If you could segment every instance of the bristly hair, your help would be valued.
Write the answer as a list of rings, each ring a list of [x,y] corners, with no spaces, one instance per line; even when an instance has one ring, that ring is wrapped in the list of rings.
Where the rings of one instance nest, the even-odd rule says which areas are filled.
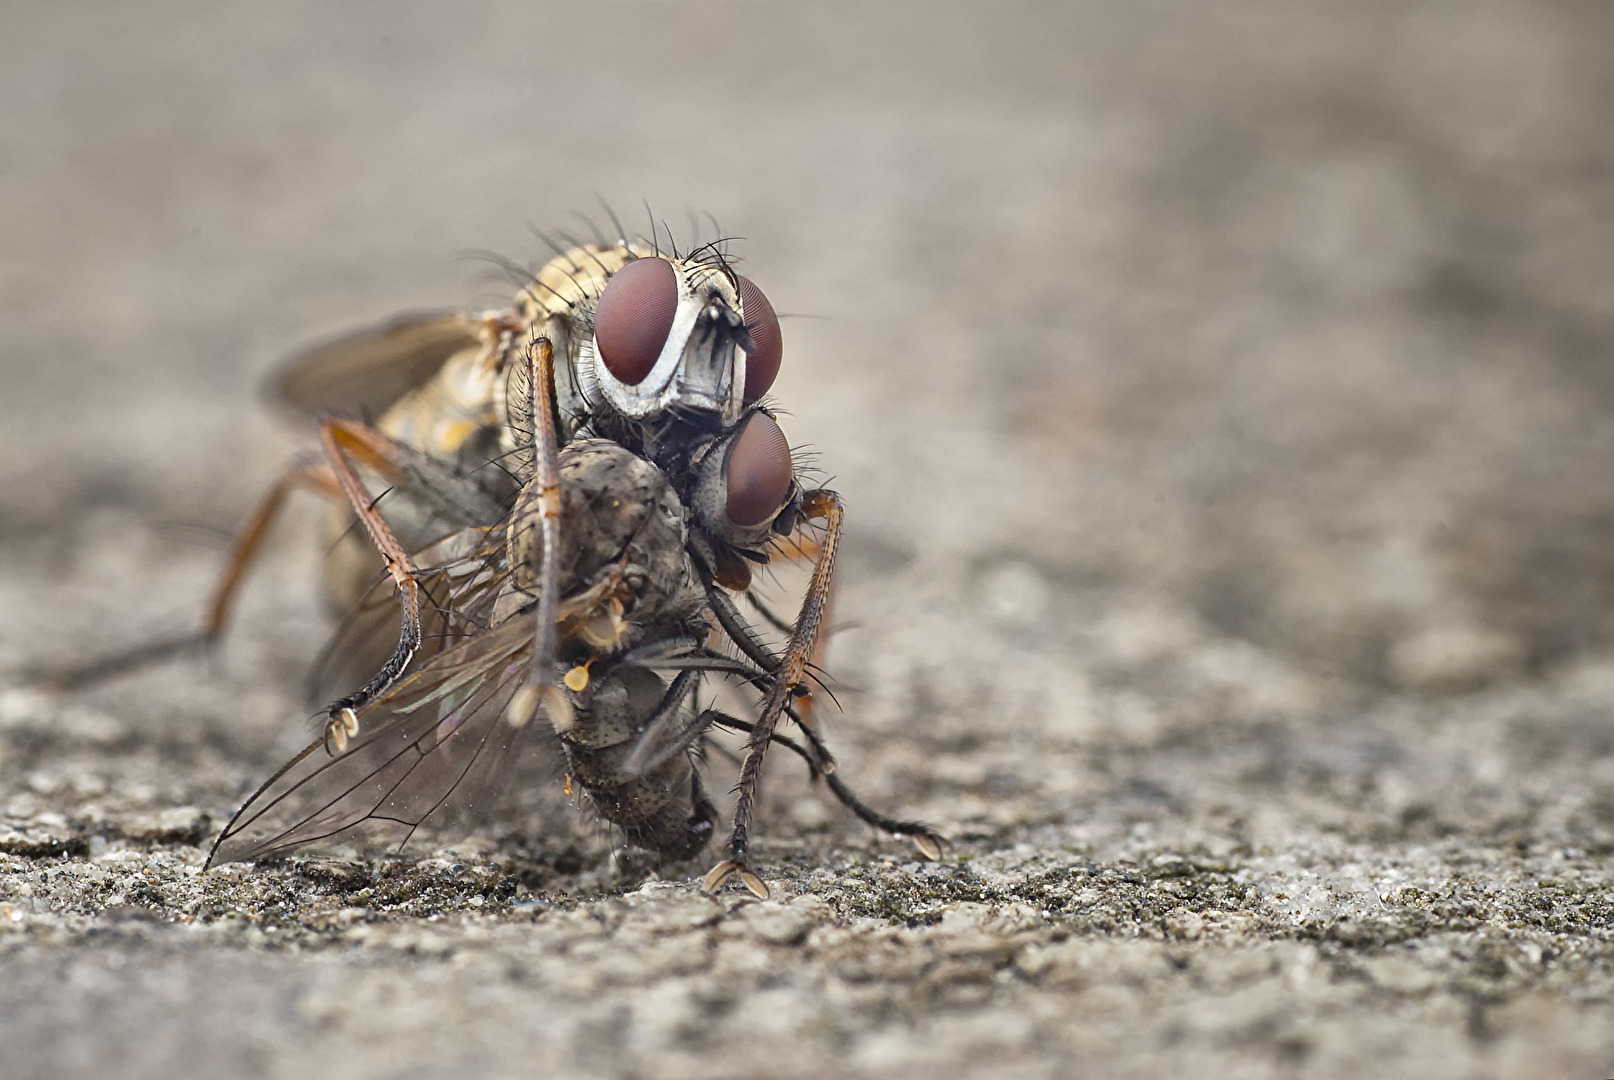
[[[667,221],[655,216],[648,202],[644,204],[650,228],[650,235],[630,236],[611,205],[597,191],[594,195],[618,235],[614,245],[592,217],[576,209],[572,212],[592,233],[595,247],[602,250],[613,246],[630,247],[636,244],[646,244],[659,256],[672,258],[720,273],[734,286],[738,287],[738,274],[735,267],[740,258],[729,251],[729,245],[745,238],[723,232],[717,218],[708,211],[702,214],[713,230],[713,238],[698,243],[682,253]],[[495,251],[477,249],[462,253],[462,257],[489,263],[498,270],[499,277],[523,292],[536,304],[540,301],[534,289],[540,289],[571,307],[575,306],[570,298],[560,293],[539,278],[540,271],[558,260],[570,261],[571,272],[563,264],[557,267],[582,292],[586,291],[571,271],[583,270],[573,253],[595,263],[610,278],[610,273],[590,245],[566,230],[544,231],[529,221],[526,228],[555,256],[542,266],[520,263]],[[697,241],[701,230],[699,217],[692,210],[689,225]]]
[[[733,265],[738,260],[727,251],[726,247],[731,241],[743,238],[726,235],[719,233],[717,237],[690,250],[684,257],[686,261],[717,268],[737,289],[738,285],[738,275]]]
[[[651,228],[651,236],[650,238],[653,249],[658,257],[662,256],[656,226],[656,220],[647,198],[642,202]]]
[[[824,487],[834,480],[819,465],[822,454],[813,444],[802,444],[791,447],[790,454],[793,471],[798,480],[812,480],[811,487]]]
[[[583,223],[593,235],[595,242],[599,248],[606,249],[612,246],[594,220],[579,210],[574,210],[573,215]]]
[[[530,265],[524,266],[499,253],[486,250],[472,250],[463,253],[463,258],[491,263],[537,306],[541,302],[534,288],[541,288],[571,307],[571,301],[538,278],[538,269]]]
[[[473,249],[460,252],[459,259],[488,264],[492,267],[492,273],[488,276],[507,282],[521,292],[530,293],[530,288],[536,279],[536,269],[529,264],[523,265],[496,251],[481,249]],[[507,294],[500,300],[508,300]]]
[[[681,261],[682,257],[678,250],[676,239],[669,223],[663,218],[661,224],[662,230],[666,233],[673,258]]]
[[[593,194],[616,230],[618,246],[627,247],[630,242],[623,224],[607,200],[596,190]]]
[[[527,226],[529,231],[553,251],[556,257],[549,265],[553,265],[557,259],[566,259],[570,264],[572,271],[582,271],[582,267],[571,257],[571,252],[560,246],[553,237],[537,228],[534,224],[529,222]],[[580,295],[587,295],[588,291],[569,270],[560,270],[577,289]]]
[[[585,256],[596,264],[603,273],[609,278],[611,272],[590,247],[568,232],[555,230],[553,234],[572,246],[566,255],[570,256],[571,251],[581,250]],[[573,260],[574,268],[578,264]]]

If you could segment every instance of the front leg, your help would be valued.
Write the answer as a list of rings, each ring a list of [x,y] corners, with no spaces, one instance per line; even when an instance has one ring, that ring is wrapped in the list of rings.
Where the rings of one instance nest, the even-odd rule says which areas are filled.
[[[556,625],[559,613],[559,561],[562,512],[552,343],[546,337],[533,339],[528,350],[528,406],[533,425],[533,475],[527,485],[538,488],[537,510],[541,549],[536,589],[534,648],[527,681],[512,697],[506,711],[507,722],[519,728],[531,720],[541,704],[548,709],[551,721],[561,731],[572,726],[572,706],[556,685],[553,673],[557,642]]]
[[[805,517],[825,521],[825,529],[812,576],[783,659],[774,676],[760,716],[747,741],[747,752],[741,768],[727,858],[707,874],[702,887],[713,893],[730,877],[737,874],[745,886],[759,898],[766,898],[769,890],[748,864],[749,825],[758,791],[761,765],[787,701],[802,680],[814,651],[829,598],[844,509],[838,494],[822,489],[804,494],[801,511]]]
[[[337,754],[345,751],[349,738],[358,733],[357,711],[383,694],[401,676],[421,643],[419,587],[415,577],[416,567],[379,511],[351,461],[360,460],[386,475],[396,475],[402,453],[398,443],[372,427],[356,421],[327,416],[320,420],[320,436],[327,463],[342,493],[385,561],[387,572],[399,590],[402,618],[397,646],[378,672],[359,690],[330,704],[327,709],[326,746]]]

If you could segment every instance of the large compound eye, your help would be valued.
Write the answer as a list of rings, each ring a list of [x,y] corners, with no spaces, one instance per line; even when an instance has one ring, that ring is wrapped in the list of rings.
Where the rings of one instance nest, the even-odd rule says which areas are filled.
[[[601,360],[612,375],[625,385],[637,385],[650,373],[661,353],[672,326],[678,303],[677,275],[671,264],[663,259],[646,257],[629,262],[610,278],[600,296],[595,313],[595,337]]]
[[[736,439],[727,459],[727,490],[726,515],[736,526],[749,527],[760,525],[774,517],[783,506],[790,492],[793,479],[793,469],[789,445],[779,425],[765,413],[757,412],[752,415]]]
[[[743,400],[748,404],[760,399],[770,388],[778,373],[782,357],[782,337],[777,316],[771,304],[762,292],[749,278],[738,276],[738,291],[744,323],[756,348],[747,354]]]

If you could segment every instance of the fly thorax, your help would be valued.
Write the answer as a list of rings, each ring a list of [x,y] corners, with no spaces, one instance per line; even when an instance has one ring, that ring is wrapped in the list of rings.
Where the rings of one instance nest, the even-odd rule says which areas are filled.
[[[651,463],[607,440],[583,439],[568,445],[560,454],[558,583],[562,597],[581,592],[609,569],[637,593],[660,593],[656,578],[671,576],[666,564],[682,565],[684,527],[682,509],[663,474]],[[541,482],[533,479],[523,488],[507,524],[506,545],[514,582],[528,593],[537,592],[543,556],[543,494]],[[625,609],[621,617],[632,618],[635,611]]]

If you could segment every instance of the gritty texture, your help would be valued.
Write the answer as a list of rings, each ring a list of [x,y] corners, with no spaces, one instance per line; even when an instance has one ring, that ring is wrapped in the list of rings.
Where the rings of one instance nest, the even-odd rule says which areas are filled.
[[[1614,149],[1614,7],[1598,0],[967,4],[715,3],[700,4],[5,5],[0,63],[0,1069],[9,1077],[1057,1077],[1606,1077],[1614,1068]],[[315,506],[299,503],[275,535],[222,649],[64,692],[38,675],[194,626],[232,530],[284,462],[313,443],[256,393],[280,356],[399,311],[500,303],[510,287],[473,250],[541,263],[549,251],[527,225],[586,234],[598,191],[636,228],[644,198],[684,242],[718,221],[783,316],[782,426],[847,499],[848,520],[830,660],[840,707],[821,710],[843,774],[871,803],[932,822],[951,842],[937,863],[850,820],[791,760],[771,760],[754,853],[773,898],[694,888],[707,863],[657,865],[626,852],[583,805],[392,855],[200,869],[222,820],[309,733],[299,685],[322,639]],[[710,788],[726,792],[733,764],[714,754]]]

